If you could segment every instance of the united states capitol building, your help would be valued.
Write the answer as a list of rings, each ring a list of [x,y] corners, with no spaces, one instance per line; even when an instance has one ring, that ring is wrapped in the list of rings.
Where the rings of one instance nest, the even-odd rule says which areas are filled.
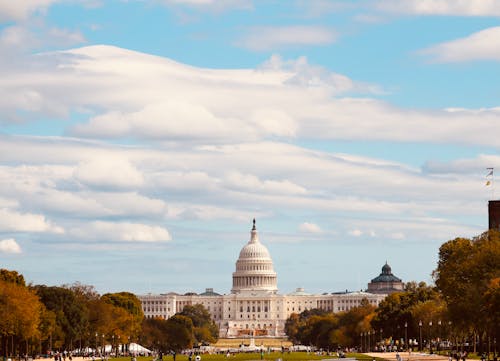
[[[392,274],[391,269],[387,263],[383,266],[381,274],[369,283],[367,292],[347,292],[316,294],[307,294],[301,287],[292,293],[284,295],[278,293],[277,282],[277,277],[269,251],[260,241],[254,221],[249,242],[241,250],[236,265],[236,269],[232,276],[233,279],[231,293],[222,295],[215,292],[210,287],[202,294],[188,293],[182,295],[175,293],[138,295],[145,317],[166,319],[183,310],[186,305],[201,304],[209,311],[213,319],[220,329],[220,338],[241,337],[249,335],[273,337],[282,337],[286,335],[284,329],[287,318],[293,313],[298,313],[310,309],[320,309],[332,312],[343,312],[359,305],[364,298],[371,304],[376,306],[386,295],[403,289],[403,282]]]

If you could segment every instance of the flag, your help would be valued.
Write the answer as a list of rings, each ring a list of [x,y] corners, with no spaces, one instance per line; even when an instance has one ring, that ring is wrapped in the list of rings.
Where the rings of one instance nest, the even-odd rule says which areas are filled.
[[[487,175],[487,178],[489,176],[493,176],[493,169],[491,169]]]

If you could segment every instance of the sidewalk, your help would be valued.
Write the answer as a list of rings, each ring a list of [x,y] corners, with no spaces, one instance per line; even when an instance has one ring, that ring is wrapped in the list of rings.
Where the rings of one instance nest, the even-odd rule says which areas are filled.
[[[399,352],[402,361],[448,361],[448,356],[418,352]],[[364,353],[372,357],[376,357],[385,359],[391,361],[396,360],[396,352],[388,352],[384,353],[378,352],[373,353]]]

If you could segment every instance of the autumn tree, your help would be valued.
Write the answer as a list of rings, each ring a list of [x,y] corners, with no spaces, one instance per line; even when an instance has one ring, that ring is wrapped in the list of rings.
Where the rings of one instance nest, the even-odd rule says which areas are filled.
[[[449,316],[457,329],[475,333],[481,336],[489,335],[498,338],[499,336],[498,324],[492,321],[498,313],[499,303],[495,303],[495,295],[498,291],[496,279],[500,277],[500,233],[495,230],[491,230],[473,239],[459,238],[446,242],[440,247],[438,266],[433,275],[437,286],[443,296],[448,308]]]
[[[161,318],[144,318],[141,327],[141,343],[146,347],[152,350],[156,350],[166,352],[169,350],[169,341],[167,338],[168,331],[167,330],[168,326],[167,321]]]
[[[104,294],[101,298],[102,301],[110,304],[116,307],[120,308],[128,313],[127,320],[128,324],[120,330],[123,335],[129,337],[134,337],[139,334],[141,328],[141,324],[144,317],[142,309],[141,301],[134,294],[127,292],[120,292],[118,293],[110,293]]]
[[[334,342],[339,345],[351,347],[357,345],[360,333],[369,330],[371,321],[375,315],[375,311],[376,307],[372,305],[365,299],[363,299],[358,307],[351,308],[351,309],[338,315],[339,319],[339,325],[337,330],[334,334]]]
[[[438,291],[435,287],[429,286],[424,282],[410,282],[405,285],[405,290],[401,292],[392,293],[379,303],[375,316],[371,324],[372,328],[377,331],[382,330],[384,337],[396,339],[413,338],[418,338],[419,332],[419,321],[426,325],[433,321],[437,324],[438,320],[446,320],[445,306]]]
[[[5,282],[13,283],[17,284],[21,286],[25,286],[25,281],[23,275],[18,273],[17,271],[13,271],[5,269],[0,269],[0,280],[7,281]]]
[[[18,340],[23,340],[27,343],[29,339],[39,336],[39,331],[40,317],[42,313],[43,307],[39,300],[38,296],[32,291],[24,286],[23,282],[16,282],[0,280],[0,334],[2,337],[3,356],[7,355],[6,339],[10,336],[15,336]],[[23,352],[28,352],[27,346]]]

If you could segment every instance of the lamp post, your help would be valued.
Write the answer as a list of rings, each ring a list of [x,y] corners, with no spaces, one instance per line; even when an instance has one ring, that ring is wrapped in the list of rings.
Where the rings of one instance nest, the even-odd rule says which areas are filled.
[[[98,343],[98,334],[96,331],[95,336],[95,346],[94,355],[98,354],[97,353]]]
[[[363,352],[363,333],[360,333],[360,351]]]
[[[419,324],[419,351],[423,350],[422,349],[422,322],[420,319]]]
[[[496,353],[496,336],[494,339],[494,356],[493,354],[494,360],[496,360],[496,356],[497,358]]]
[[[432,321],[429,321],[429,353],[432,354]]]
[[[115,345],[114,341],[115,337],[113,333],[112,338],[111,346],[110,350],[110,354],[112,353],[115,347],[114,345]],[[110,356],[112,356],[111,354]]]
[[[101,353],[103,356],[104,358],[105,354],[105,350],[104,339],[105,335],[103,333],[102,335],[102,344]]]
[[[448,346],[450,346],[450,350],[454,349],[453,348],[451,343],[452,335],[452,327],[451,329],[452,322],[450,321],[448,321]]]
[[[408,323],[405,320],[404,328],[405,326],[405,347],[408,352],[408,347],[407,332]]]
[[[440,349],[440,345],[442,340],[441,339],[441,320],[438,320],[438,336],[437,351],[439,355]]]

